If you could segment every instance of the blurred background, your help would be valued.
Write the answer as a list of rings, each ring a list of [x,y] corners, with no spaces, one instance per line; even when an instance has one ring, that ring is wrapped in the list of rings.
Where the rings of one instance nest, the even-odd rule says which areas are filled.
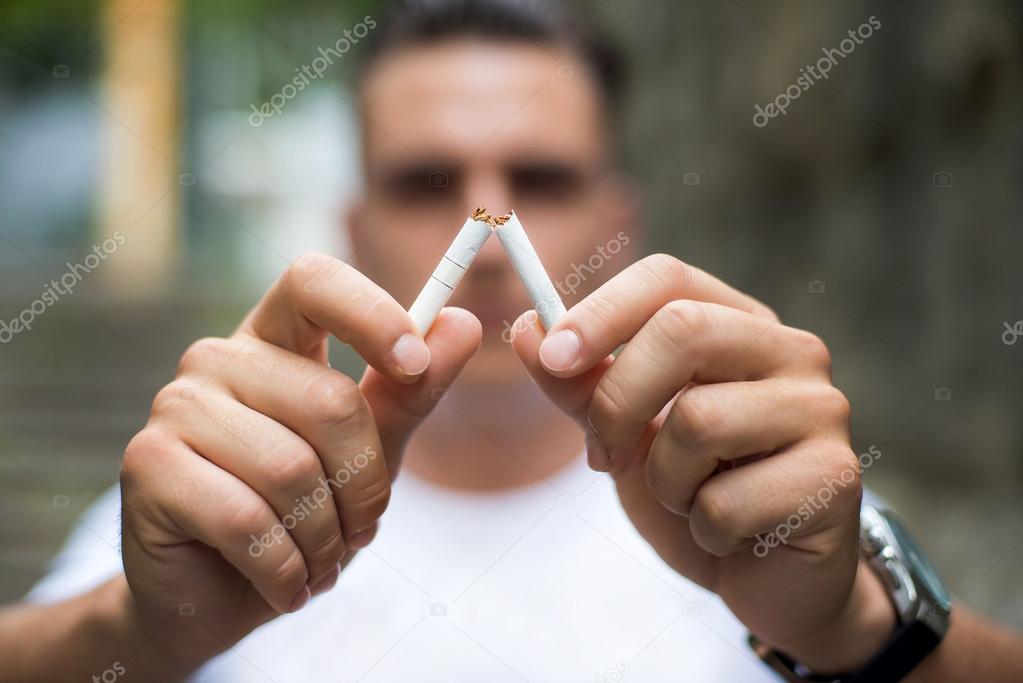
[[[1023,627],[1023,415],[1023,5],[1013,0],[842,3],[725,1],[607,0],[581,4],[630,56],[630,89],[618,123],[625,163],[642,188],[651,250],[666,250],[763,299],[791,323],[822,335],[833,351],[835,382],[851,399],[856,452],[877,448],[882,455],[865,474],[866,482],[905,515],[957,596],[996,617]],[[298,255],[313,248],[344,257],[349,248],[337,216],[359,184],[350,58],[346,55],[269,119],[254,113],[319,53],[366,16],[387,11],[381,2],[270,3],[263,0],[1,0],[0,25],[0,601],[16,600],[37,580],[79,515],[116,479],[123,445],[144,425],[153,394],[173,377],[180,353],[197,337],[228,334],[265,288]],[[872,15],[881,27],[767,125],[754,125],[755,106],[764,107]],[[337,347],[334,364],[355,372],[359,361]],[[9,325],[20,316],[32,329],[16,331]]]

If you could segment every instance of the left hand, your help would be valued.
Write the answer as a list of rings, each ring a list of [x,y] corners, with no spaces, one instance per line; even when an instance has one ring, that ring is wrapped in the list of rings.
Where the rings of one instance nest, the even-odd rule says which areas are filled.
[[[866,661],[888,636],[895,618],[877,579],[859,563],[860,464],[849,443],[849,403],[831,383],[829,351],[815,334],[782,325],[771,309],[702,271],[669,256],[654,255],[630,266],[571,309],[545,337],[538,325],[519,319],[513,344],[523,363],[552,401],[586,428],[588,460],[592,468],[612,473],[622,505],[636,528],[673,569],[721,596],[738,618],[761,639],[819,670],[842,670]],[[624,344],[616,358],[608,355]]]

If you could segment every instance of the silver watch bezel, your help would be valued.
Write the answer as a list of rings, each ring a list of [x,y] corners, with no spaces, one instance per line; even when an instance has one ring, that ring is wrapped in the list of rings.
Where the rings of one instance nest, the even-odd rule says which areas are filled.
[[[951,610],[951,602],[948,594],[929,561],[919,550],[904,547],[899,534],[899,529],[905,541],[912,543],[905,526],[891,510],[883,507],[865,504],[861,508],[861,520],[860,543],[863,556],[885,585],[901,623],[921,622],[940,636],[944,636],[948,629]]]

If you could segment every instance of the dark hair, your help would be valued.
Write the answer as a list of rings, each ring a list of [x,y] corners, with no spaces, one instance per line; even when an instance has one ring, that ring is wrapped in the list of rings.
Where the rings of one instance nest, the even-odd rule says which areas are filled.
[[[378,18],[377,26],[364,41],[357,77],[360,82],[374,63],[382,57],[401,48],[433,43],[460,37],[482,37],[491,40],[534,42],[573,50],[593,72],[605,101],[610,108],[615,108],[621,100],[625,77],[625,68],[622,56],[610,40],[576,14],[572,14],[549,0],[399,0],[393,2],[384,16]]]

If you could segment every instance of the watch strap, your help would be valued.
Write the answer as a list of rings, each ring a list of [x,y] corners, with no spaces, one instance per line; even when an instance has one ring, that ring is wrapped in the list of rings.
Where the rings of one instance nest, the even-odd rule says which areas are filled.
[[[822,675],[803,673],[800,665],[787,655],[769,647],[754,636],[750,634],[750,645],[762,660],[783,676],[788,683],[898,683],[924,659],[941,642],[941,636],[921,621],[911,621],[897,626],[890,639],[880,651],[860,669],[853,673]]]
[[[922,621],[913,621],[899,625],[886,645],[861,669],[848,677],[836,679],[842,683],[898,683],[938,646],[942,637]]]

